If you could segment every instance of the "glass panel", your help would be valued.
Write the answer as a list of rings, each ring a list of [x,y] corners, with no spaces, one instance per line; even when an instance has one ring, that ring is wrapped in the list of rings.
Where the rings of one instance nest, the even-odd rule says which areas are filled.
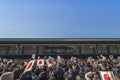
[[[2,55],[6,53],[6,47],[0,46],[0,55]]]
[[[24,46],[24,54],[29,54],[30,55],[34,53],[34,48],[31,46]]]
[[[43,53],[42,52],[42,49],[39,47],[38,55],[39,54]]]
[[[118,52],[120,55],[120,45],[118,45]]]
[[[107,47],[108,46],[104,45],[98,45],[98,53],[101,54],[106,54],[107,52],[106,46]]]
[[[117,45],[110,45],[110,53],[113,54],[117,54]]]
[[[73,48],[69,47],[45,47],[44,49],[44,53],[48,53],[52,54],[52,53],[56,54],[69,53],[73,53]]]
[[[20,50],[19,54],[24,54],[24,46],[20,46]]]
[[[96,46],[94,45],[83,45],[81,48],[82,54],[92,54],[96,53]]]
[[[14,46],[12,46],[11,45],[9,54],[17,54],[17,49],[16,48],[18,47]]]

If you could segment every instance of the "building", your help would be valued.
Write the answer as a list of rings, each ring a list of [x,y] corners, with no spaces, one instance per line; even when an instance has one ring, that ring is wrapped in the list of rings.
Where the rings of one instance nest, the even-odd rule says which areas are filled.
[[[13,57],[13,56],[17,58],[28,57],[29,57],[33,54],[37,54],[35,55],[39,56],[49,55],[54,56],[58,55],[67,56],[85,56],[94,56],[103,54],[104,55],[108,55],[112,54],[116,56],[120,55],[120,38],[0,38],[0,57]]]

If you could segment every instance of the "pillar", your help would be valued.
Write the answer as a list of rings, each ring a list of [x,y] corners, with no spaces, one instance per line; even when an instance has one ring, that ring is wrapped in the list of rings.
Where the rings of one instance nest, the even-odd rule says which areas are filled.
[[[24,46],[20,45],[20,49],[19,54],[22,54],[23,56],[24,52]]]
[[[9,54],[10,50],[10,46],[6,46],[6,54]]]
[[[36,54],[36,46],[33,46],[33,54]]]
[[[75,46],[73,49],[74,54],[79,54],[78,46]]]
[[[96,54],[99,54],[98,49],[98,44],[96,44]]]
[[[39,48],[41,49],[41,53],[39,54],[44,54],[44,47]]]
[[[20,54],[20,44],[17,44],[15,48],[15,50],[16,54]]]
[[[40,54],[39,53],[39,46],[36,46],[36,55]]]

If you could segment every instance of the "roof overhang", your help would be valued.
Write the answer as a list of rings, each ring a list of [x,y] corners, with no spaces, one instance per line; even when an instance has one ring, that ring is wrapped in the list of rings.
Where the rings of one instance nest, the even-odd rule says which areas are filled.
[[[102,44],[100,43],[105,44],[120,44],[120,38],[0,38],[0,44],[54,44],[52,43],[57,44]]]

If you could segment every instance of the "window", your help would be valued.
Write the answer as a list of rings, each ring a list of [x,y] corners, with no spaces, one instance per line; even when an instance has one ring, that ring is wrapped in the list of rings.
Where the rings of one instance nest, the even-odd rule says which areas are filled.
[[[96,53],[96,46],[94,45],[85,45],[81,46],[82,55],[83,54],[92,54]]]
[[[106,54],[107,52],[107,47],[106,49],[107,46],[103,44],[102,45],[98,45],[98,53],[101,54]]]
[[[45,47],[44,50],[45,53],[50,53],[50,54],[54,53],[55,55],[55,53],[59,54],[66,53],[73,53],[73,48],[69,47]]]
[[[108,46],[110,47],[110,53],[115,54],[117,54],[117,45],[112,45]]]

